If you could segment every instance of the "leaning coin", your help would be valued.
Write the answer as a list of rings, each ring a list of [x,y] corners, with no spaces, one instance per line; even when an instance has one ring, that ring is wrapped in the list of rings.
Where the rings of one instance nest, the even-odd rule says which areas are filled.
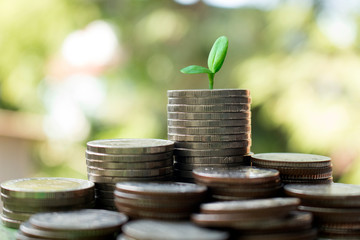
[[[168,119],[172,119],[191,120],[224,120],[243,119],[247,119],[251,117],[251,113],[252,112],[248,111],[247,112],[225,113],[197,113],[177,112],[168,112]]]
[[[87,150],[92,152],[112,154],[147,154],[162,153],[167,152],[173,150],[173,142],[171,141],[159,139],[107,139],[103,140],[97,140],[91,141],[87,143]]]
[[[173,155],[173,151],[165,152],[166,153],[150,154],[145,154],[125,155],[106,154],[87,151],[86,152],[86,159],[93,160],[103,161],[116,162],[124,162],[128,163],[129,162],[133,163],[138,162],[156,161],[158,160],[171,158]]]
[[[128,217],[121,213],[111,211],[95,209],[82,209],[84,210],[62,212],[46,213],[39,213],[34,215],[29,219],[29,223],[37,228],[44,230],[54,231],[74,238],[78,237],[93,236],[101,236],[117,232],[119,231],[122,225],[128,221]]]
[[[122,227],[122,230],[125,235],[138,240],[149,240],[147,239],[156,240],[219,240],[223,240],[228,239],[229,235],[227,232],[216,230],[201,228],[190,222],[173,222],[167,221],[145,220],[136,220],[138,221],[133,221],[126,224]]]
[[[168,104],[167,107],[168,112],[174,112],[201,113],[212,113],[219,112],[217,113],[238,112],[245,112],[250,110],[251,109],[250,104],[226,104],[206,105],[194,105],[174,104]]]
[[[177,127],[235,127],[249,125],[251,124],[251,119],[228,120],[184,120],[172,119],[168,119],[168,126]]]
[[[23,198],[30,199],[28,198],[39,199],[49,199],[70,198],[88,195],[93,193],[94,187],[94,183],[86,180],[69,178],[25,178],[23,179],[19,179],[7,181],[1,184],[1,193],[9,197],[19,198]]]
[[[249,153],[250,151],[249,147],[245,147],[247,148],[237,148],[217,149],[202,150],[192,149],[178,148],[174,151],[174,155],[178,156],[201,157],[221,156],[225,157],[227,156],[231,156],[244,155]]]
[[[168,103],[171,104],[177,104],[198,105],[204,105],[223,104],[250,104],[251,102],[251,97],[218,97],[198,98],[171,98],[172,97],[168,98]]]
[[[191,89],[189,90],[168,90],[167,93],[168,97],[182,97],[180,98],[189,97],[193,98],[214,97],[234,97],[232,96],[239,97],[245,97],[250,96],[250,91],[245,89],[211,89],[213,90],[207,89]]]
[[[166,159],[158,161],[137,162],[128,162],[130,163],[124,162],[118,162],[100,161],[87,159],[86,162],[87,166],[100,168],[109,169],[121,169],[125,170],[127,169],[132,170],[147,169],[160,168],[172,166],[173,161],[172,158],[168,158],[170,159]]]
[[[168,133],[168,138],[173,141],[179,141],[200,142],[214,142],[225,141],[223,142],[231,141],[235,141],[250,140],[251,136],[251,133],[247,133],[228,135],[230,134],[204,135],[190,135],[172,134]]]
[[[131,170],[119,170],[98,168],[87,166],[87,170],[89,174],[97,174],[102,176],[123,177],[152,177],[164,175],[169,174],[172,172],[172,167],[173,166],[154,169]]]
[[[171,134],[175,134],[194,135],[211,135],[222,134],[220,135],[229,134],[241,134],[248,133],[252,130],[250,125],[245,125],[247,126],[235,127],[175,127],[169,126],[168,129],[168,133]]]

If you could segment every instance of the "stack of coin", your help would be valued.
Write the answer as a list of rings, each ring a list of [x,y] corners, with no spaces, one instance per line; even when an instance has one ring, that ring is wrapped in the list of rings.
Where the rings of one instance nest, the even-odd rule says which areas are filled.
[[[246,166],[234,168],[221,168],[205,167],[194,169],[193,173],[196,183],[207,186],[214,200],[234,200],[243,199],[266,198],[278,196],[282,189],[282,185],[280,181],[279,172],[274,169],[264,169]]]
[[[299,210],[312,212],[314,216],[316,226],[318,227],[320,236],[325,238],[334,239],[360,239],[360,186],[358,185],[335,183],[324,185],[311,185],[291,184],[285,185],[285,192],[290,196],[300,197],[301,201],[301,206],[299,206]]]
[[[116,184],[115,197],[115,202],[117,209],[132,218],[147,218],[167,220],[171,220],[188,219],[193,211],[197,211],[200,204],[206,197],[207,188],[206,187],[190,183],[162,182],[154,183],[142,182],[121,182]]]
[[[40,212],[52,211],[56,211],[86,208],[91,208],[95,206],[94,193],[94,184],[91,182],[86,180],[66,178],[27,178],[25,179],[10,180],[1,184],[1,197],[3,204],[3,211],[1,217],[3,224],[8,227],[14,228],[18,228],[21,223],[29,219],[32,214]]]
[[[174,144],[172,141],[157,139],[108,139],[104,140],[98,140],[87,142],[86,158],[88,177],[89,180],[95,182],[96,200],[96,204],[98,208],[112,210],[116,210],[114,203],[114,197],[115,183],[123,181],[159,181],[172,179],[173,154]]]
[[[168,139],[175,141],[175,149],[174,154],[175,158],[174,173],[178,181],[193,181],[191,170],[197,167],[202,166],[214,167],[221,166],[234,167],[248,164],[246,156],[250,153],[251,139],[251,117],[250,106],[251,100],[249,90],[231,89],[226,90],[168,90]]]
[[[259,154],[254,154],[251,161],[254,166],[266,168],[271,168],[276,169],[280,172],[280,176],[283,183],[316,184],[327,184],[332,182],[332,169],[331,158],[324,156],[311,154],[293,153],[263,153]]]
[[[232,239],[236,239],[240,240],[247,239],[268,239],[285,240],[292,239],[307,240],[316,239],[316,230],[312,229],[312,214],[295,211],[300,202],[299,198],[270,198],[268,199],[247,200],[233,201],[226,201],[202,204],[200,214],[192,214],[192,221],[201,226],[208,227],[229,228],[233,233]]]
[[[128,217],[124,214],[106,210],[94,209],[84,209],[84,210],[61,212],[57,212],[39,213],[32,216],[30,218],[27,222],[22,223],[16,237],[17,240],[55,239],[72,239],[85,240],[116,239],[117,235],[121,232],[122,225],[127,222]]]
[[[123,234],[119,235],[118,240],[174,240],[224,240],[228,239],[229,235],[227,232],[203,228],[199,227],[194,224],[190,222],[182,221],[173,221],[147,220],[138,220],[127,223],[122,228]]]

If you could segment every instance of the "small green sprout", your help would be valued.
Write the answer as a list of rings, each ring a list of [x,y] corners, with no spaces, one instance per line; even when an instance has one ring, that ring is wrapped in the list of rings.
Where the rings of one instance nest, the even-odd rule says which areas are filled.
[[[222,36],[217,39],[213,45],[208,57],[208,68],[196,65],[192,65],[179,70],[183,73],[191,74],[206,73],[208,74],[209,82],[209,89],[213,89],[214,79],[215,73],[216,73],[220,70],[222,66],[227,53],[228,45],[228,41],[227,37],[223,36]]]

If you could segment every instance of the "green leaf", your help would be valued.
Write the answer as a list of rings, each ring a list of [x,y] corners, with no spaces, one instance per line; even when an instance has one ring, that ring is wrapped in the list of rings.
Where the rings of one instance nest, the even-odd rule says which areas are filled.
[[[222,36],[218,38],[213,45],[211,50],[209,54],[208,61],[208,68],[214,73],[218,72],[221,68],[222,66],[227,53],[228,45],[228,41],[227,37],[223,36]]]
[[[207,73],[212,73],[209,69],[201,66],[196,65],[193,65],[186,67],[180,70],[183,73],[190,74]]]

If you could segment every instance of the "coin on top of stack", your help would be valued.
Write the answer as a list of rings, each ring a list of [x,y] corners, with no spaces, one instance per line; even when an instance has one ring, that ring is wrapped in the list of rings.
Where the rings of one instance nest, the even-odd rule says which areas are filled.
[[[221,167],[223,168],[206,167],[198,168],[193,170],[193,174],[196,183],[207,186],[212,197],[216,200],[232,200],[245,199],[264,198],[275,197],[281,192],[282,188],[278,171],[274,169],[264,169],[246,166],[239,166],[241,167],[231,168]]]
[[[170,182],[120,182],[116,184],[116,189],[114,193],[115,197],[115,202],[117,209],[132,218],[146,218],[170,220],[188,219],[193,211],[197,211],[200,204],[202,202],[206,199],[207,187],[190,183]]]
[[[116,210],[114,203],[114,197],[115,183],[125,181],[160,181],[172,179],[173,165],[173,154],[174,144],[172,141],[159,139],[107,139],[103,140],[98,140],[87,142],[86,158],[88,177],[89,180],[95,183],[96,202],[97,207],[110,210]]]
[[[251,139],[251,115],[250,108],[251,100],[249,90],[233,89],[228,89],[224,90],[168,90],[168,139],[175,141],[175,149],[174,154],[175,158],[174,173],[178,181],[193,181],[191,170],[197,167],[202,166],[214,167],[221,166],[234,167],[244,165],[249,165],[246,156],[250,153]]]
[[[30,217],[30,219],[26,222],[22,223],[18,232],[17,231],[16,239],[20,240],[39,239],[72,239],[85,240],[116,239],[116,237],[121,231],[122,225],[128,221],[128,217],[126,215],[112,211],[96,209],[82,209],[84,210],[57,212],[38,213]]]
[[[319,230],[319,235],[322,237],[326,237],[338,239],[360,239],[360,185],[336,183],[331,184],[323,185],[313,185],[289,184],[285,186],[285,193],[290,196],[294,196],[301,199],[301,205],[298,210],[312,212],[315,219],[315,223]]]
[[[229,238],[229,233],[222,231],[204,228],[202,228],[190,222],[184,221],[174,221],[152,220],[137,220],[126,223],[122,228],[123,234],[118,236],[117,240],[225,240]]]
[[[28,220],[31,215],[39,212],[69,210],[74,209],[91,208],[95,206],[94,191],[94,184],[90,181],[78,179],[66,178],[26,178],[7,181],[1,184],[1,197],[3,204],[3,211],[1,217],[3,224],[8,227],[14,228],[18,228],[22,222]]]
[[[224,201],[202,204],[200,213],[192,215],[192,221],[202,227],[208,227],[227,228],[231,230],[233,239],[309,239],[315,239],[317,233],[312,228],[312,214],[296,211],[297,207],[300,203],[300,199],[296,198],[269,198],[267,199],[244,200],[232,201]],[[301,236],[303,238],[295,238]]]
[[[251,158],[252,165],[259,167],[276,169],[280,172],[280,176],[283,183],[316,184],[328,184],[332,182],[332,169],[331,158],[324,156],[311,154],[295,153],[261,153],[259,154],[254,154]]]

